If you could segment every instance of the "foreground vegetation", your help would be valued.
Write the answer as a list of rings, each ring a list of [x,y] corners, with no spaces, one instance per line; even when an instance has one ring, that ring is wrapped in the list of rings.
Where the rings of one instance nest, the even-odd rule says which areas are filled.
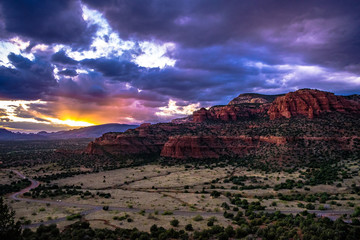
[[[0,239],[25,239],[23,240],[50,239],[57,240],[64,239],[130,239],[134,240],[139,239],[143,240],[148,239],[216,239],[226,240],[230,238],[265,239],[309,239],[313,240],[320,239],[329,240],[333,239],[350,240],[356,240],[360,235],[360,221],[355,221],[351,224],[347,224],[340,219],[333,221],[327,218],[316,218],[314,214],[310,214],[304,212],[295,216],[282,214],[278,212],[270,214],[250,212],[249,219],[247,220],[241,216],[236,216],[236,222],[240,227],[234,228],[231,226],[224,227],[215,225],[211,221],[207,222],[210,227],[201,231],[193,231],[191,224],[186,225],[185,229],[177,229],[178,221],[171,221],[175,228],[167,229],[156,225],[152,225],[149,232],[139,231],[137,228],[129,229],[116,228],[115,230],[103,229],[92,229],[87,221],[80,221],[66,227],[65,231],[60,231],[58,227],[54,224],[47,226],[42,225],[34,231],[27,229],[21,231],[19,222],[14,221],[14,212],[4,203],[2,198],[0,198],[0,216],[2,220],[0,223]]]

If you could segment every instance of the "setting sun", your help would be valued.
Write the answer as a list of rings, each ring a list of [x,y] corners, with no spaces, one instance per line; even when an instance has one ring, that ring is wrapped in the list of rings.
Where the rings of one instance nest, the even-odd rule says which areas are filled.
[[[59,124],[67,125],[73,127],[85,127],[94,125],[95,124],[83,121],[72,120],[70,119],[62,120],[54,118],[45,118],[48,120],[52,122],[52,123]]]

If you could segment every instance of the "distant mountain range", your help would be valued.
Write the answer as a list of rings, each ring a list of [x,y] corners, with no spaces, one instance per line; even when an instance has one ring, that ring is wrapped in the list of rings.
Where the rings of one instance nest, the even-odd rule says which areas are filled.
[[[64,131],[52,132],[50,133],[43,131],[36,134],[30,133],[31,134],[21,133],[17,133],[9,131],[5,129],[0,129],[0,140],[36,140],[59,139],[83,138],[93,138],[100,137],[102,134],[110,132],[123,132],[129,129],[137,128],[139,125],[115,124],[102,124],[104,125],[99,125],[70,130]]]

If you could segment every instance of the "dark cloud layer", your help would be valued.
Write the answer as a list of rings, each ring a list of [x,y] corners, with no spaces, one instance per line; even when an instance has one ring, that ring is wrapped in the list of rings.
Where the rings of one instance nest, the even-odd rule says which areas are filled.
[[[0,98],[5,99],[19,99],[26,100],[41,99],[51,92],[51,89],[57,86],[57,83],[53,75],[53,68],[51,64],[45,60],[37,57],[32,61],[22,56],[11,53],[8,57],[9,61],[15,66],[15,69],[7,67],[0,66]]]
[[[75,60],[71,58],[66,55],[65,51],[61,50],[62,51],[57,52],[51,56],[51,60],[56,63],[67,64],[72,65],[76,65],[78,62]]]
[[[160,42],[173,42],[177,44],[176,49],[168,54],[177,61],[174,69],[148,71],[146,77],[142,74],[140,79],[135,80],[136,86],[183,99],[208,100],[220,99],[225,95],[233,95],[241,91],[257,91],[254,89],[271,89],[275,92],[284,92],[301,86],[318,87],[327,90],[332,90],[323,77],[336,71],[343,71],[357,74],[360,60],[360,2],[355,0],[337,1],[277,1],[273,0],[263,1],[223,1],[215,0],[179,1],[153,0],[143,4],[139,1],[104,1],[84,0],[83,2],[105,14],[112,27],[117,30],[122,38],[141,40],[156,40]],[[315,74],[313,79],[304,78],[302,82],[285,83],[281,80],[295,69],[283,69],[278,66],[291,65],[317,66],[325,69],[325,74]],[[351,88],[348,84],[347,88],[333,89],[341,92],[350,92]],[[249,66],[249,63],[260,63],[264,66]],[[360,90],[358,85],[353,92]],[[201,92],[205,92],[203,99]]]
[[[130,39],[147,40],[154,39],[165,42],[174,42],[183,47],[199,49],[218,45],[225,46],[235,42],[249,43],[267,48],[274,53],[284,55],[289,53],[314,64],[325,64],[332,66],[344,67],[354,62],[359,62],[360,42],[360,20],[359,16],[360,8],[360,2],[355,0],[338,1],[334,0],[303,1],[269,0],[240,1],[200,0],[192,1],[152,0],[143,5],[141,1],[129,1],[125,0],[109,1],[84,0],[85,3],[103,12],[114,28],[118,30],[121,37]]]
[[[126,81],[131,81],[131,79],[136,77],[138,76],[141,69],[138,65],[132,62],[126,60],[112,59],[102,58],[98,58],[100,59],[85,59],[81,61],[81,64],[89,68],[94,69],[97,71],[101,72],[105,77],[114,77],[119,80]]]
[[[50,44],[53,43],[61,43],[70,45],[74,47],[85,47],[91,42],[92,36],[96,30],[96,26],[88,26],[82,17],[82,13],[80,1],[74,0],[45,0],[39,1],[17,0],[4,0],[0,2],[6,31],[10,34],[19,35],[28,38],[32,41]]]
[[[285,92],[307,87],[347,94],[360,93],[360,2],[356,0],[318,0],[314,1],[262,0],[243,1],[233,0],[226,1],[216,0],[149,0],[145,3],[140,0],[114,0],[110,1],[82,0],[11,1],[5,0],[0,2],[0,38],[7,39],[16,35],[32,43],[25,51],[29,53],[38,44],[65,44],[64,48],[56,52],[51,48],[46,51],[37,50],[34,60],[12,53],[7,57],[14,68],[0,65],[0,97],[4,99],[45,99],[49,102],[47,106],[32,106],[48,116],[58,116],[55,112],[59,109],[65,112],[71,108],[88,114],[95,111],[111,113],[117,108],[119,119],[125,119],[126,113],[137,121],[147,120],[156,122],[155,112],[167,105],[170,99],[176,100],[178,107],[199,102],[201,106],[226,103],[241,92],[256,92],[272,94]],[[71,58],[70,49],[77,49],[79,57],[95,37],[96,26],[90,24],[82,18],[82,5],[101,12],[115,32],[124,40],[134,41],[134,46],[120,55],[115,51],[92,58],[87,52],[83,60]],[[135,59],[146,52],[140,45],[144,40],[157,44],[171,43],[175,45],[164,54],[175,61],[175,65],[162,68],[140,66]],[[110,36],[104,35],[103,39],[110,45]],[[92,47],[90,51],[96,51],[96,47]]]
[[[59,74],[62,75],[73,77],[78,75],[76,71],[77,70],[70,69],[66,69],[61,71],[60,70]]]
[[[25,109],[24,108],[21,104],[20,106],[19,106],[15,109],[14,113],[17,117],[26,118],[32,118],[35,116]]]

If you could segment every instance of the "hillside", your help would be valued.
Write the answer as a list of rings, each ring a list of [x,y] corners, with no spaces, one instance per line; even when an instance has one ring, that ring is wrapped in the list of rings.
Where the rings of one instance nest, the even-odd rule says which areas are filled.
[[[139,126],[138,125],[116,124],[105,124],[101,125],[98,125],[76,129],[66,131],[62,131],[51,133],[41,132],[37,134],[52,139],[58,139],[79,138],[94,138],[99,137],[103,134],[109,132],[123,132],[129,129],[135,128]]]
[[[88,145],[86,152],[92,154],[118,154],[123,155],[150,154],[172,159],[204,159],[228,157],[249,157],[263,159],[267,161],[274,161],[288,163],[292,161],[298,162],[325,157],[339,157],[343,154],[358,154],[360,149],[360,103],[331,93],[308,89],[303,89],[278,97],[271,103],[246,103],[234,105],[216,106],[209,109],[202,108],[180,123],[164,123],[144,126],[118,134],[114,133],[105,134]],[[314,111],[312,115],[308,115],[310,109]]]
[[[46,138],[42,136],[37,134],[30,134],[16,133],[9,131],[5,129],[0,129],[0,139],[1,141],[8,140],[39,140],[44,139]]]
[[[0,129],[0,140],[36,140],[57,139],[61,139],[84,138],[94,138],[99,137],[103,134],[109,132],[123,132],[129,129],[138,127],[137,125],[117,124],[102,124],[104,125],[99,125],[87,127],[65,131],[51,132],[53,133],[44,132],[40,132],[36,134],[15,133],[4,129]]]

